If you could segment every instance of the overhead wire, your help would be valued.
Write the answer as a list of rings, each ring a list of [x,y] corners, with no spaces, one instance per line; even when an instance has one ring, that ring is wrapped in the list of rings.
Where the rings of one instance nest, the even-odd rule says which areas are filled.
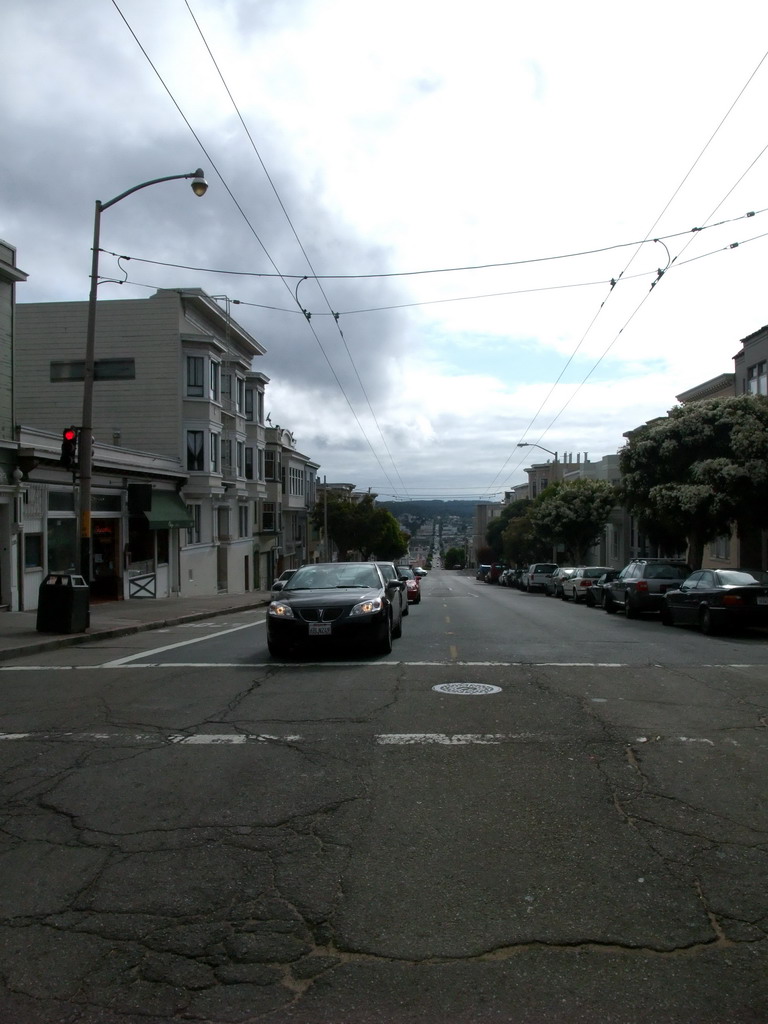
[[[228,85],[188,0],[184,0],[186,6],[204,45],[210,57],[254,152],[256,155],[296,241],[328,306],[329,311],[333,313],[332,307],[327,295],[319,281],[308,253],[300,238],[293,222],[243,117],[236,101]],[[399,480],[406,492],[407,490],[386,440],[364,384],[343,332],[338,322],[338,316],[334,314],[335,323],[351,365],[388,457]],[[310,316],[303,310],[308,321]],[[297,293],[295,293],[297,305],[298,301]]]
[[[205,155],[215,173],[271,264],[290,292],[288,284],[280,273],[278,267],[235,196],[215,162],[183,111],[173,94],[120,8],[116,0],[112,0],[113,5],[139,48],[166,92],[180,116]],[[314,328],[308,320],[309,327],[354,418],[375,459],[386,477],[388,475],[369,439],[357,414]],[[390,484],[394,490],[394,484]]]
[[[620,281],[636,258],[643,244],[650,238],[661,219],[667,211],[722,128],[726,121],[768,57],[766,50],[713,132],[657,217],[616,281]],[[658,278],[653,282],[649,291],[640,302],[563,406],[540,434],[538,440],[543,440],[551,428],[594,372],[653,292],[655,286],[662,277],[662,271],[658,271]],[[578,351],[587,335],[593,326],[614,289],[613,283],[611,290],[602,303],[576,347],[573,354]],[[715,208],[709,219],[717,211],[728,196],[768,148],[767,145]],[[544,406],[540,406],[523,432],[521,442],[528,434]],[[494,484],[511,460],[515,450],[513,449],[499,472],[493,480]],[[522,459],[515,468],[514,472],[526,461]],[[547,397],[552,394],[553,386]],[[684,248],[691,243],[691,239]],[[668,266],[672,263],[670,258]]]

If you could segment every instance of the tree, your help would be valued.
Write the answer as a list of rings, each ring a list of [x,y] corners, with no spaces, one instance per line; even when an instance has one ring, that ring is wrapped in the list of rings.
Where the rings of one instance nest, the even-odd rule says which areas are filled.
[[[562,545],[574,565],[583,564],[589,550],[597,541],[618,501],[616,487],[604,481],[587,479],[578,479],[571,482],[558,482],[551,485],[539,496],[531,513],[531,520],[539,536],[548,539],[552,545]]]
[[[402,531],[394,517],[387,509],[375,507],[373,496],[367,495],[359,502],[353,502],[343,497],[330,494],[316,504],[312,517],[316,528],[323,529],[327,519],[328,535],[338,550],[340,561],[348,560],[351,552],[359,552],[365,560],[374,554],[381,560],[390,560],[400,557],[408,551],[409,536]]]
[[[464,568],[465,562],[465,553],[463,548],[455,547],[451,547],[446,552],[444,558],[444,563],[447,568]]]
[[[491,520],[486,531],[486,541],[488,545],[494,552],[494,561],[502,561],[506,556],[504,548],[504,534],[511,522],[527,515],[533,503],[531,499],[526,498],[515,501],[504,507],[498,516]]]
[[[632,432],[619,454],[622,474],[621,491],[626,508],[638,517],[642,529],[663,547],[688,545],[688,559],[693,568],[700,568],[705,543],[730,532],[732,525],[737,523],[740,537],[768,525],[768,397],[745,395],[700,401],[673,408],[667,417],[654,420]]]

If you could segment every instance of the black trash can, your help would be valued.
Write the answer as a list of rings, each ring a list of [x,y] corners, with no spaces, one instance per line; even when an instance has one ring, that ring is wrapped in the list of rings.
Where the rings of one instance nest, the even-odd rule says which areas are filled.
[[[69,573],[51,573],[46,576],[39,588],[39,592],[36,627],[38,632],[69,633],[84,632],[90,625],[90,592],[88,584],[82,576]]]

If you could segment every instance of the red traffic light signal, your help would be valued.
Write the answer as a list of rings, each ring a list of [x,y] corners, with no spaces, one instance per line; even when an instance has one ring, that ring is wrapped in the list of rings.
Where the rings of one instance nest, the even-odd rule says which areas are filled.
[[[77,465],[78,427],[72,426],[63,430],[62,435],[62,439],[60,461],[63,466],[68,469],[74,469]]]

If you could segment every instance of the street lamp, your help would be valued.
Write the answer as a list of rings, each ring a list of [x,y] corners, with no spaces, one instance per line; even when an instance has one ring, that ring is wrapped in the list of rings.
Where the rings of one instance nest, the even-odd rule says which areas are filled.
[[[554,457],[556,462],[558,458],[558,453],[545,448],[539,444],[533,443],[523,442],[519,442],[516,447],[535,447],[540,449],[546,452]]]
[[[95,209],[91,275],[87,321],[84,375],[83,404],[79,438],[80,509],[79,515],[81,547],[80,556],[81,574],[89,583],[91,579],[92,545],[91,508],[91,489],[93,454],[93,398],[95,351],[95,334],[99,255],[100,221],[102,212],[134,193],[149,186],[172,180],[192,179],[191,188],[196,196],[203,197],[208,187],[202,168],[193,172],[156,178],[134,186],[105,203],[96,200]]]

